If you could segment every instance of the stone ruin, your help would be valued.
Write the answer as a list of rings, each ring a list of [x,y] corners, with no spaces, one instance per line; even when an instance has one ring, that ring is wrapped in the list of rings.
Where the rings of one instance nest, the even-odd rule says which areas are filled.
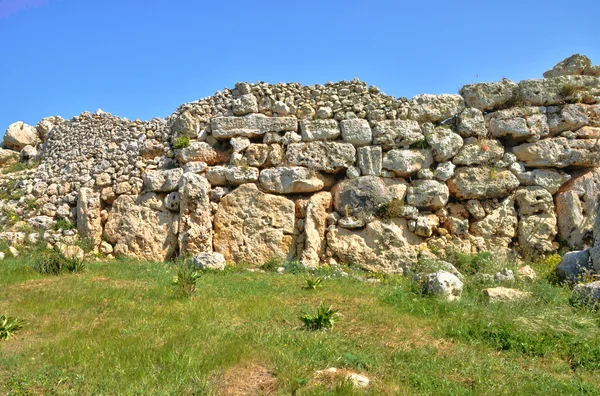
[[[260,265],[274,257],[284,260],[297,259],[307,267],[350,262],[368,270],[401,273],[415,263],[419,254],[434,254],[441,257],[452,252],[554,252],[563,244],[582,249],[593,245],[592,231],[596,217],[595,202],[600,190],[600,149],[600,68],[583,55],[573,55],[544,74],[544,79],[468,84],[458,94],[418,95],[411,100],[389,96],[359,80],[318,85],[245,83],[180,107],[169,118],[131,121],[102,112],[84,113],[67,121],[59,117],[44,118],[34,127],[18,121],[7,129],[0,152],[0,166],[10,170],[18,160],[30,164],[30,169],[0,175],[0,238],[12,245],[33,243],[41,237],[51,244],[73,245],[80,237],[91,241],[96,250],[110,257],[125,256],[157,261],[200,253],[221,253],[227,261]]]

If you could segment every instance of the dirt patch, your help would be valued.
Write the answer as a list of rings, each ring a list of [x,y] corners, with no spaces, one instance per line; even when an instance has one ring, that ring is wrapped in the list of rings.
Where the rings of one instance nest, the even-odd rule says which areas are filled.
[[[255,362],[248,362],[228,369],[218,380],[217,383],[218,394],[226,396],[240,396],[245,395],[249,396],[260,395],[275,395],[277,392],[277,381],[273,372],[272,372],[262,365]]]

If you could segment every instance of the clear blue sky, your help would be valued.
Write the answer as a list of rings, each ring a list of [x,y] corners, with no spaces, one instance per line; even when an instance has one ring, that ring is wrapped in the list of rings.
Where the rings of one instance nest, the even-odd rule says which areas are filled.
[[[131,119],[170,115],[180,104],[207,96],[238,81],[295,82],[314,84],[357,77],[391,95],[411,97],[420,93],[456,93],[458,88],[467,83],[499,80],[502,76],[515,80],[541,77],[543,72],[576,51],[587,55],[595,62],[600,64],[600,34],[597,30],[600,1],[484,1],[408,1],[306,0],[302,1],[110,0],[0,0],[0,136],[11,122],[21,120],[33,125],[42,117],[56,114],[69,118],[86,110],[93,111],[98,108]]]

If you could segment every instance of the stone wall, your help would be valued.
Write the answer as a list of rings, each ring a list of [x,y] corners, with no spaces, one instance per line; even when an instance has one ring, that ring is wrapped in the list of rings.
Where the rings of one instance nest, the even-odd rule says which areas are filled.
[[[18,178],[19,197],[4,195],[0,205],[5,231],[0,238],[22,241],[34,238],[30,227],[46,229],[45,238],[52,243],[86,236],[105,254],[164,260],[180,255],[214,251],[223,254],[228,261],[261,264],[273,257],[298,260],[308,266],[339,262],[353,263],[372,270],[401,272],[412,265],[421,251],[443,255],[451,251],[554,252],[562,242],[574,247],[591,246],[595,211],[593,206],[599,191],[600,70],[578,54],[562,62],[544,75],[549,77],[515,83],[509,80],[463,86],[459,94],[419,95],[411,100],[391,97],[358,80],[321,85],[238,83],[235,88],[183,106],[165,120],[130,121],[101,112],[85,113],[68,121],[57,117],[46,118],[33,128],[19,122],[10,126],[0,151],[0,165],[19,160],[39,164],[34,172],[4,176],[8,185]],[[52,226],[61,217],[77,225],[78,233]],[[8,215],[13,212],[29,224],[9,222]]]

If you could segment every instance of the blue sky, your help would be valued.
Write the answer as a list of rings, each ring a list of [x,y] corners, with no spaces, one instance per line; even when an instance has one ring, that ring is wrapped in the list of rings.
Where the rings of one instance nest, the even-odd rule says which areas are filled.
[[[541,77],[542,73],[567,56],[579,51],[600,64],[600,34],[597,29],[600,1],[377,1],[312,1],[103,0],[0,0],[0,135],[11,122],[21,120],[33,125],[42,117],[56,114],[69,118],[86,110],[93,111],[98,108],[130,119],[169,115],[182,103],[207,96],[238,81],[295,82],[314,84],[357,77],[391,95],[411,97],[420,93],[456,93],[460,86],[472,82],[495,81],[505,77],[516,80]]]

